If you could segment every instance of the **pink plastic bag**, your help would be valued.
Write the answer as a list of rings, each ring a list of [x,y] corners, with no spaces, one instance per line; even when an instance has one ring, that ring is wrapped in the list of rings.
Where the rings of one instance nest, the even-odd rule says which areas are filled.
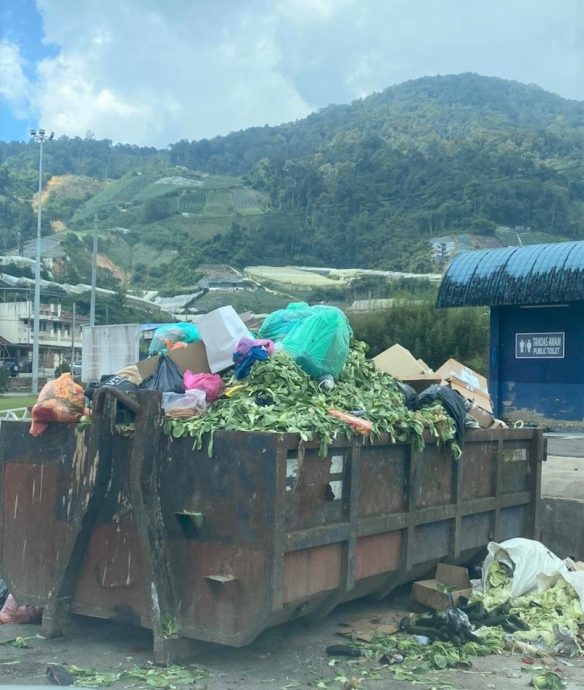
[[[29,605],[18,605],[13,596],[9,594],[0,612],[0,623],[5,624],[25,624],[40,623],[42,618],[42,608],[36,607]]]
[[[185,390],[198,389],[204,391],[206,395],[206,402],[210,404],[223,394],[224,384],[221,375],[205,373],[193,374],[190,370],[186,370],[183,375],[183,379]]]
[[[238,352],[245,356],[248,355],[252,347],[260,346],[265,348],[270,356],[273,352],[275,346],[273,341],[268,339],[254,339],[243,337],[239,341],[236,350]]]

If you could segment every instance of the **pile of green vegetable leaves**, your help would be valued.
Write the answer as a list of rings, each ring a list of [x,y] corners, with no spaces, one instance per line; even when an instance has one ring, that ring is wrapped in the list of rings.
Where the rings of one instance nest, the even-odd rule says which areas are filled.
[[[367,344],[356,340],[352,345],[343,371],[332,390],[323,390],[285,353],[275,353],[266,362],[257,362],[245,382],[246,386],[233,397],[218,400],[202,415],[185,420],[167,419],[164,425],[165,432],[175,438],[190,436],[194,441],[194,447],[200,450],[207,438],[209,455],[213,453],[213,432],[218,429],[228,430],[297,433],[305,443],[317,437],[320,441],[320,455],[326,455],[329,446],[340,433],[351,437],[351,428],[344,422],[328,414],[330,407],[346,412],[357,412],[374,424],[371,435],[375,439],[386,433],[393,442],[411,442],[418,451],[424,448],[424,432],[451,448],[456,457],[460,456],[460,449],[455,442],[455,424],[439,403],[417,411],[406,408],[404,396],[395,380],[390,375],[377,371],[372,361],[365,358]],[[227,386],[238,383],[229,376],[225,379]]]
[[[577,637],[584,622],[584,614],[576,590],[561,578],[551,587],[541,592],[530,593],[516,598],[511,598],[512,580],[504,566],[495,560],[489,570],[486,592],[474,595],[481,599],[485,608],[490,610],[508,601],[510,602],[510,613],[516,615],[529,626],[529,631],[519,631],[513,634],[514,641],[536,642],[542,646],[552,647],[555,641],[555,626],[560,626]]]
[[[122,681],[126,687],[147,688],[154,688],[160,690],[179,690],[183,688],[192,688],[195,683],[208,677],[209,673],[205,670],[195,666],[182,667],[178,666],[157,667],[152,664],[144,666],[137,666],[126,669],[121,668],[113,671],[100,672],[93,669],[85,669],[72,665],[68,668],[75,679],[75,685],[94,688],[107,687]]]
[[[413,636],[403,635],[381,635],[377,637],[370,643],[363,643],[362,647],[366,658],[377,661],[382,661],[398,652],[405,658],[403,662],[389,667],[396,680],[411,680],[419,678],[420,674],[431,671],[438,671],[450,668],[470,668],[472,657],[483,656],[501,653],[504,648],[504,641],[495,629],[485,629],[484,644],[473,642],[468,642],[459,647],[452,643],[436,641],[426,645],[420,643]]]

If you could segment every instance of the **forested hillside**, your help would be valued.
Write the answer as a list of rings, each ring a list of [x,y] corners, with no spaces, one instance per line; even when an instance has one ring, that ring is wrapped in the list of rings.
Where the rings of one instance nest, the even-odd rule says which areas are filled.
[[[188,283],[188,274],[201,262],[326,265],[424,271],[437,269],[430,242],[465,233],[472,243],[507,241],[521,233],[521,243],[584,237],[584,103],[568,101],[534,86],[471,74],[429,77],[401,84],[348,105],[330,106],[303,120],[274,127],[259,127],[200,142],[179,141],[160,151],[87,138],[60,137],[45,148],[45,177],[73,175],[85,179],[74,195],[47,195],[47,210],[54,229],[74,232],[81,243],[97,210],[101,229],[117,228],[130,249],[140,244],[142,260],[124,267],[133,283],[156,282]],[[0,143],[0,248],[6,250],[34,233],[34,216],[30,201],[35,189],[38,151],[36,144]],[[149,273],[151,260],[157,269]]]

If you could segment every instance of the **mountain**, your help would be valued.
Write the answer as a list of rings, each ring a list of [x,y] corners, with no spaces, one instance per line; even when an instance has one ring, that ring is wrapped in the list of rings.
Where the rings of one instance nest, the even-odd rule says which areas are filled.
[[[46,189],[46,218],[59,234],[70,260],[62,267],[86,280],[93,217],[97,213],[103,256],[101,282],[121,278],[136,286],[192,287],[199,263],[226,263],[241,267],[250,264],[286,264],[427,271],[442,267],[451,246],[495,246],[512,242],[555,241],[584,237],[584,103],[561,98],[536,86],[471,74],[416,79],[346,105],[332,105],[297,122],[274,127],[257,127],[210,140],[177,142],[164,151],[95,140],[63,137],[45,147],[46,181],[58,176]],[[35,223],[30,201],[36,185],[38,149],[34,144],[0,143],[0,246],[6,251],[34,234]]]

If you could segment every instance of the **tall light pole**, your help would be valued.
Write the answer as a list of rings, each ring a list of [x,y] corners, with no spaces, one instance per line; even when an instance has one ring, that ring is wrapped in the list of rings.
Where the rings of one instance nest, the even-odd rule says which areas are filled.
[[[37,395],[39,386],[38,382],[39,378],[39,352],[40,330],[40,285],[41,263],[41,232],[42,210],[42,174],[43,152],[43,144],[47,141],[51,141],[54,136],[54,131],[47,135],[44,129],[35,130],[31,128],[30,133],[31,138],[40,145],[39,162],[39,169],[37,213],[36,259],[35,268],[34,311],[33,336],[32,367],[32,393]]]
[[[95,327],[96,294],[96,283],[97,261],[97,257],[98,239],[97,235],[98,223],[98,214],[96,210],[94,215],[93,230],[92,266],[91,281],[90,306],[90,327]]]

